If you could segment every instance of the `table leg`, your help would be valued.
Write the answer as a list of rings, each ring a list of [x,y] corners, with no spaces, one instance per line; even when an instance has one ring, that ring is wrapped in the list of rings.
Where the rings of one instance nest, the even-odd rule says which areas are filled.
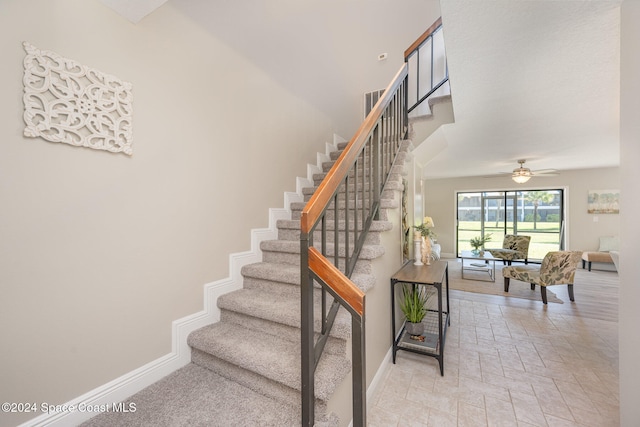
[[[391,282],[391,324],[392,328],[391,332],[392,344],[392,359],[394,365],[396,362],[396,339],[395,316],[395,286],[397,282],[392,279]]]
[[[444,355],[443,334],[443,328],[442,315],[443,311],[442,302],[442,284],[438,284],[440,285],[436,285],[438,296],[438,314],[439,336],[439,340],[438,342],[440,347],[438,351],[439,352],[438,359],[440,367],[441,376],[444,376],[444,360],[443,353]]]

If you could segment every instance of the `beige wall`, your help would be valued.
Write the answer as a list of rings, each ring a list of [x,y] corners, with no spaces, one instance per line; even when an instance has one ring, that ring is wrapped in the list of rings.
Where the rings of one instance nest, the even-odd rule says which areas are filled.
[[[621,427],[637,426],[640,418],[640,371],[637,364],[640,359],[640,335],[637,330],[640,323],[640,287],[637,282],[640,275],[640,264],[635,254],[640,236],[637,214],[640,210],[640,200],[638,186],[640,175],[638,168],[638,160],[640,156],[640,88],[638,76],[640,76],[640,57],[638,53],[640,36],[640,28],[637,24],[640,19],[640,3],[626,0],[622,3],[621,8],[621,172],[622,191],[621,206],[621,234],[620,275],[621,279],[619,321],[620,379],[620,395]]]
[[[330,9],[296,1],[273,3],[254,2],[252,8],[241,2],[169,2],[135,26],[95,0],[1,0],[0,5],[0,94],[0,335],[0,401],[64,403],[171,352],[171,322],[203,309],[203,285],[229,276],[229,254],[250,250],[250,229],[267,227],[269,207],[282,208],[284,191],[295,191],[296,176],[306,177],[307,169],[335,132],[348,139],[362,117],[362,92],[385,87],[402,62],[401,51],[439,15],[438,0],[377,3],[368,9],[368,2],[333,2]],[[23,40],[134,84],[134,155],[130,157],[23,137],[22,102]],[[0,426],[13,425],[39,414],[0,415]],[[384,16],[394,21],[382,31],[375,26]],[[347,23],[358,20],[365,30],[355,31]],[[390,52],[387,62],[376,61],[380,52]],[[408,9],[420,12],[404,18]]]
[[[587,198],[588,190],[607,189],[620,189],[620,173],[618,168],[603,168],[599,169],[564,171],[557,177],[532,178],[525,186],[518,186],[509,178],[463,178],[424,180],[425,214],[433,217],[436,226],[435,230],[438,235],[438,241],[442,246],[442,253],[451,255],[455,254],[456,200],[456,193],[460,191],[475,191],[561,188],[566,190],[567,210],[567,248],[577,250],[594,250],[598,248],[600,236],[620,235],[620,215],[595,215],[587,213]],[[598,221],[594,223],[594,216]]]
[[[3,349],[0,353],[0,401],[63,403],[171,352],[171,322],[203,309],[203,284],[228,277],[229,254],[250,249],[250,229],[268,226],[268,207],[282,207],[284,191],[295,190],[295,176],[306,176],[306,163],[315,163],[316,155],[332,137],[332,119],[305,101],[287,91],[273,79],[167,5],[135,26],[95,1],[80,0],[2,1],[0,5],[0,44],[3,57],[0,77],[0,201],[0,335]],[[23,40],[132,82],[134,95],[134,155],[130,157],[22,137],[22,82]],[[20,415],[0,414],[0,426],[12,425],[41,413]]]

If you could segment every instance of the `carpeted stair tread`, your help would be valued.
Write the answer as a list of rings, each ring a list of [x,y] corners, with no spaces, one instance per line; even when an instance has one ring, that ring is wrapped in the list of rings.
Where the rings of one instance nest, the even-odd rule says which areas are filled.
[[[237,325],[223,322],[219,322],[194,331],[189,335],[188,342],[191,347],[250,371],[295,390],[300,390],[301,385],[300,368],[300,344],[291,342],[274,336],[247,329]],[[327,400],[350,371],[350,363],[347,358],[331,354],[323,354],[316,370],[316,397],[321,400]]]
[[[241,271],[243,276],[295,285],[299,287],[300,283],[300,267],[292,264],[280,264],[264,262],[259,262],[243,266]],[[365,292],[371,289],[375,284],[375,277],[369,274],[355,273],[351,277],[351,281],[356,284],[359,288]]]
[[[203,367],[190,363],[125,400],[125,408],[131,403],[135,404],[136,412],[105,412],[83,423],[81,427],[106,427],[121,426],[134,427],[167,426],[264,426],[275,427],[300,425],[300,409],[260,394],[235,382],[229,380]]]
[[[220,311],[220,321],[231,323],[250,329],[273,335],[294,343],[300,341],[301,335],[301,329],[297,326],[291,326],[281,323],[276,323],[269,320],[244,314],[244,313],[223,309]],[[348,342],[343,338],[335,337],[333,331],[328,338],[324,351],[341,356],[348,354],[347,352]],[[316,333],[316,337],[319,337],[319,327]],[[203,365],[209,368],[209,365]]]
[[[389,221],[374,220],[371,224],[369,232],[382,232],[391,230],[393,227],[393,223]],[[300,230],[300,220],[279,219],[276,224],[278,229],[291,229]],[[343,231],[345,228],[345,220],[338,220],[338,230]],[[335,229],[333,220],[327,223],[326,229],[332,231]],[[353,220],[351,220],[350,223],[351,229],[353,226]]]
[[[289,264],[279,264],[263,262],[258,262],[243,266],[241,272],[244,277],[250,277],[295,285],[299,287],[300,283],[300,266]]]
[[[265,240],[260,243],[260,247],[262,251],[279,252],[293,254],[300,254],[300,241],[280,240]],[[368,260],[374,259],[384,255],[384,246],[380,245],[364,245],[361,250],[359,259]],[[327,246],[327,256],[333,256],[335,253],[335,249],[333,244]],[[345,250],[345,245],[341,243],[338,246],[338,256],[344,256]]]
[[[279,240],[295,241],[299,242],[301,234],[300,229],[300,220],[278,220],[277,223],[278,232],[277,236]],[[382,232],[387,231],[392,229],[393,223],[389,221],[373,221],[368,234],[365,240],[365,244],[372,245],[376,245],[380,244]],[[329,243],[335,241],[335,232],[334,234],[335,224],[333,221],[328,221],[326,225],[326,233],[325,237]],[[345,220],[340,220],[338,226],[340,241],[344,241],[345,237],[344,233],[345,227]],[[350,233],[349,231],[350,240],[354,240],[354,221],[352,219],[349,225]],[[323,235],[319,229],[314,232],[314,241],[321,241]]]
[[[394,209],[398,207],[398,203],[396,200],[388,198],[384,198],[380,200],[380,209]],[[296,212],[301,212],[304,208],[306,206],[306,202],[291,202],[290,207],[291,211]],[[328,210],[327,215],[332,218],[332,214],[333,210]],[[350,216],[353,217],[353,207],[350,207],[350,212],[351,210]]]
[[[266,320],[299,328],[300,324],[300,295],[283,295],[259,289],[241,289],[224,295],[217,300],[219,308]],[[337,316],[330,335],[339,338],[348,339],[351,334],[351,321],[346,310],[342,309]],[[315,325],[316,332],[321,331],[320,316],[319,314],[314,317],[318,320]],[[316,298],[316,309],[320,314],[320,301]]]
[[[368,197],[368,194],[371,189],[371,185],[367,182],[363,183],[354,184],[356,183],[351,183],[347,186],[342,185],[337,192],[340,198],[344,197],[345,189],[348,188],[350,194],[353,194],[355,189],[357,188],[359,193],[364,189]],[[303,199],[306,203],[311,199],[317,188],[317,186],[312,187],[303,187],[302,192]]]
[[[359,216],[361,216],[362,209],[367,209],[369,206],[369,199],[367,196],[364,200],[359,197],[357,201],[350,199],[346,204],[344,200],[338,200],[338,209],[343,210],[348,207],[350,219],[354,219],[354,210],[357,210]],[[394,208],[394,199],[391,197],[382,197],[380,200],[380,208]],[[292,202],[290,206],[292,211],[302,211],[308,202],[304,201],[300,201],[298,202]],[[333,205],[331,203],[327,212],[333,211]],[[402,191],[400,190],[392,190],[395,191]],[[389,189],[384,191],[390,191]]]

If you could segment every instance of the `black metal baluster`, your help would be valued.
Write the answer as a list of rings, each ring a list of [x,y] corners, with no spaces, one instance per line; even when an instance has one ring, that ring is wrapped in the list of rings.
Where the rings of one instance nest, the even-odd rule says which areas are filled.
[[[321,334],[329,333],[326,328],[327,319],[326,315],[327,313],[326,306],[327,292],[324,286],[322,286],[321,289]],[[327,238],[326,234],[327,230],[326,219],[326,213],[323,213],[321,220],[321,249],[322,253],[326,258],[327,252]]]

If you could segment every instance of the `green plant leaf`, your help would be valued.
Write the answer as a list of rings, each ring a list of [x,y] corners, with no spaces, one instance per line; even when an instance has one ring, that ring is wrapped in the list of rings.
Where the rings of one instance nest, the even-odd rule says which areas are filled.
[[[408,322],[419,323],[424,319],[428,310],[428,304],[435,293],[428,291],[425,286],[406,284],[402,287],[403,296],[400,302],[400,307]]]

